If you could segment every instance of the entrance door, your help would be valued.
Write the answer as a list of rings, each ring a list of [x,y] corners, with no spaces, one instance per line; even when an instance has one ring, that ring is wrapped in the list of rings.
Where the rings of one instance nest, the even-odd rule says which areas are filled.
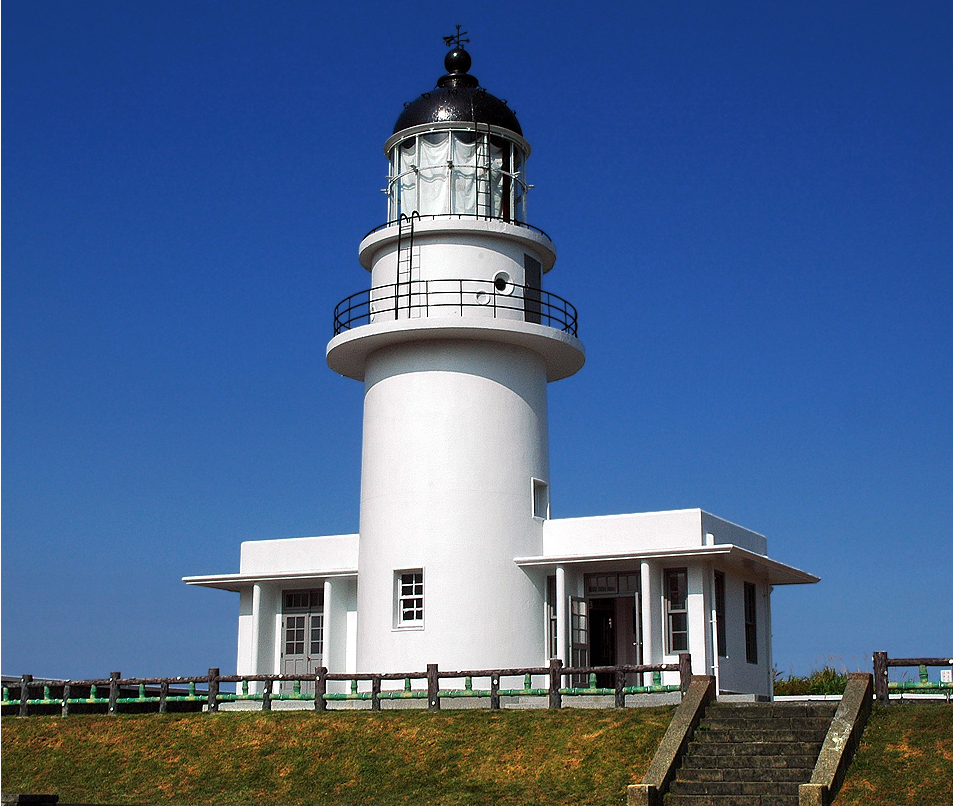
[[[616,614],[616,606],[617,600],[613,598],[590,599],[590,646],[591,666],[612,666],[617,664],[617,634],[618,620]],[[610,673],[597,673],[597,687],[606,688],[614,686],[614,675]]]
[[[286,675],[312,674],[323,665],[324,616],[323,611],[323,589],[299,591],[283,591],[283,610],[281,672]],[[301,683],[301,693],[313,692],[313,683]],[[281,688],[283,694],[293,691],[293,683],[282,683]]]

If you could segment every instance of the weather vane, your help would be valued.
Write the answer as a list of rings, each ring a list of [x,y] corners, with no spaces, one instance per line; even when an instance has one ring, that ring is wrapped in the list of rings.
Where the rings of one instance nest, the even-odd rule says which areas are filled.
[[[455,35],[447,36],[443,37],[445,44],[449,47],[458,47],[463,48],[463,43],[471,41],[468,39],[462,39],[461,37],[469,33],[465,31],[461,32],[461,25],[457,24],[456,27],[457,30]]]

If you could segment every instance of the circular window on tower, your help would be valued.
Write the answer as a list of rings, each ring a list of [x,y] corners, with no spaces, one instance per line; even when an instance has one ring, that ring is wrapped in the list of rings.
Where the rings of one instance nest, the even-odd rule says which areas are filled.
[[[493,281],[494,285],[494,289],[497,294],[509,295],[513,293],[514,287],[511,276],[507,272],[501,271],[496,274]]]

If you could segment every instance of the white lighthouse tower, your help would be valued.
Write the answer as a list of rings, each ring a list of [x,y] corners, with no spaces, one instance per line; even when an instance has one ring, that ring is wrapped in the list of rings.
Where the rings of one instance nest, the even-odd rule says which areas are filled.
[[[357,663],[360,670],[387,672],[418,668],[423,657],[445,669],[477,669],[491,659],[495,667],[535,666],[547,655],[545,574],[518,566],[513,558],[542,554],[543,524],[549,516],[548,383],[574,374],[584,364],[584,350],[576,335],[576,311],[568,302],[542,289],[542,277],[555,265],[555,247],[547,235],[526,222],[526,164],[531,149],[512,110],[469,75],[471,60],[457,35],[445,60],[446,72],[435,88],[406,105],[383,149],[389,162],[387,223],[366,236],[360,246],[360,262],[370,273],[370,288],[345,299],[335,310],[335,334],[326,351],[330,368],[365,384],[357,607]]]

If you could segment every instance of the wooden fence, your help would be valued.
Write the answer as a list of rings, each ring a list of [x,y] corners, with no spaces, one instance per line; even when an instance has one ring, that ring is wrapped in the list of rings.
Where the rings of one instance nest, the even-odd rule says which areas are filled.
[[[153,708],[165,714],[172,704],[176,710],[204,710],[215,713],[223,703],[260,702],[260,710],[271,710],[273,701],[312,701],[314,711],[325,712],[331,703],[346,701],[369,701],[371,711],[380,711],[382,701],[426,699],[429,711],[439,710],[443,699],[487,698],[491,710],[499,709],[503,697],[548,697],[548,708],[562,708],[564,697],[602,695],[612,695],[614,707],[625,707],[625,695],[686,691],[691,680],[691,659],[689,653],[681,653],[677,664],[566,667],[556,658],[546,667],[456,671],[441,671],[436,664],[428,664],[425,672],[397,673],[332,673],[323,667],[310,674],[284,675],[222,675],[213,667],[205,676],[158,678],[123,678],[118,671],[103,679],[68,681],[34,680],[31,675],[23,675],[15,685],[3,685],[1,702],[4,712],[24,716],[57,708],[64,717],[74,710],[105,709],[108,714],[118,714],[121,708],[140,711]],[[627,677],[652,674],[651,685],[627,685]],[[679,685],[662,685],[661,672],[679,672]],[[463,681],[462,687],[441,687],[441,681]],[[505,686],[506,679],[521,678],[522,687]],[[400,681],[401,687],[390,689],[384,687],[385,681]],[[426,688],[413,686],[414,680],[426,681]],[[487,682],[488,687],[474,687],[474,680]],[[534,685],[534,677],[545,679],[544,685]],[[222,687],[234,684],[234,692]]]
[[[946,694],[948,701],[953,691],[953,682],[929,681],[928,667],[953,667],[953,658],[888,658],[887,652],[874,652],[873,657],[873,671],[875,694],[878,702],[885,704],[889,702],[890,693],[933,693]],[[917,667],[919,671],[919,682],[909,681],[889,682],[888,671],[890,667]]]

